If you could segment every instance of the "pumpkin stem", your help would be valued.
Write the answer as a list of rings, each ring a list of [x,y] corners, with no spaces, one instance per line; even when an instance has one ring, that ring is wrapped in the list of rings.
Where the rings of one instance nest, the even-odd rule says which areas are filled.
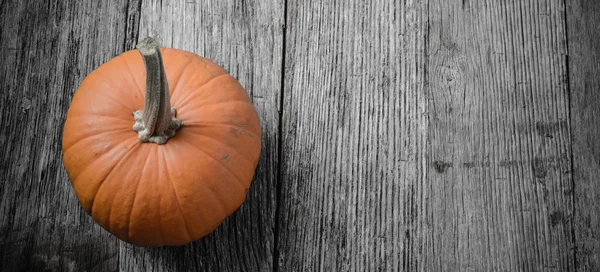
[[[136,47],[142,56],[146,71],[146,92],[143,110],[135,111],[133,114],[135,121],[133,129],[138,132],[138,137],[141,142],[152,142],[161,145],[166,143],[168,139],[174,136],[176,131],[183,125],[182,122],[175,118],[176,113],[176,109],[170,107],[170,96],[169,89],[162,58],[158,44],[154,39],[149,37],[140,42]]]

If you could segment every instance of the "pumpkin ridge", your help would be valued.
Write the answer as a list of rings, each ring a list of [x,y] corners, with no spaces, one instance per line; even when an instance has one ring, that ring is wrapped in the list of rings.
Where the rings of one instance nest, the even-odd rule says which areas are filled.
[[[93,95],[97,97],[105,98],[112,101],[113,103],[118,105],[122,107],[122,108],[126,110],[130,110],[130,107],[124,104],[118,99],[106,93],[109,93],[102,90],[97,90],[93,92],[90,93]],[[100,79],[97,80],[105,82],[103,81],[105,80]],[[113,86],[112,86],[115,89],[119,89]]]
[[[241,127],[246,127],[244,126],[238,126],[227,123],[209,122],[187,122],[185,127],[198,127],[196,128],[215,126],[222,126],[231,128],[235,129],[239,129]],[[245,133],[250,134],[249,138],[250,137],[254,137],[258,135],[255,132],[244,130]]]
[[[188,221],[185,216],[182,209],[177,192],[173,183],[170,171],[169,170],[168,163],[165,155],[163,151],[158,153],[162,153],[163,158],[166,172],[167,174],[167,179],[168,179],[172,189],[174,195],[178,205],[179,211],[183,220],[186,231],[187,232],[188,240],[192,240],[191,234],[187,225]]]
[[[138,181],[134,190],[134,194],[130,211],[129,212],[128,220],[126,224],[127,228],[126,232],[127,238],[130,242],[132,240],[130,232],[131,228],[130,229],[131,220],[134,208],[135,202],[135,200],[138,194],[139,186],[141,182],[142,177],[145,170],[151,157],[149,151],[146,156],[146,160],[139,175]]]
[[[85,166],[83,170],[81,172],[80,170],[80,174],[72,178],[71,180],[77,180],[80,176],[82,172],[83,174],[91,165],[92,164]],[[102,157],[106,155],[107,152],[103,152],[98,158],[97,157],[94,161],[101,159]],[[112,149],[128,144],[126,143],[122,143],[113,147]],[[89,139],[89,137],[85,137],[84,139]],[[68,152],[63,152],[66,153]]]
[[[245,190],[246,187],[241,179],[231,170],[223,164],[222,164],[220,160],[213,157],[207,152],[199,148],[193,144],[188,141],[181,138],[181,141],[185,142],[193,147],[197,150],[204,154],[208,157],[218,162],[218,164],[230,174],[234,177],[238,184]],[[210,184],[206,184],[209,186],[210,186]]]
[[[106,227],[108,230],[112,230],[111,223],[112,222],[111,217],[112,212],[116,196],[117,195],[113,195],[109,209],[108,215],[107,218],[108,223]],[[109,172],[109,176],[112,171],[112,168]],[[92,206],[92,211],[93,209],[93,204]],[[107,176],[108,178],[108,175]],[[100,190],[100,187],[99,188]],[[111,232],[112,234],[112,231]]]
[[[163,193],[159,193],[158,196],[159,197],[158,204],[158,221],[160,237],[161,237],[161,241],[160,245],[164,245],[165,243],[164,227],[162,218],[161,207],[163,197]],[[156,159],[157,157],[156,163],[159,164],[159,165],[155,165],[157,170],[159,174],[160,172],[160,162],[161,164],[160,157],[161,152],[159,149],[155,149],[156,151]],[[157,181],[160,180],[159,178]],[[160,175],[161,174],[157,175],[160,176]],[[160,185],[161,184],[157,185],[160,186]]]
[[[111,115],[96,113],[86,112],[75,110],[73,110],[72,113],[73,114],[77,116],[88,116],[99,117],[97,116],[103,117],[121,120],[121,121],[125,121],[130,122],[131,120],[131,118],[127,118],[123,117],[123,118],[117,116],[122,116],[120,115]]]
[[[220,209],[220,210],[222,214],[226,214],[228,216],[232,214],[235,210],[235,208],[233,211],[229,211],[225,202],[220,196],[220,194],[217,194],[214,189],[211,185],[205,182],[204,182],[203,186],[211,192],[210,197],[215,200],[216,205],[215,209]],[[202,219],[206,221],[206,219],[203,215]],[[220,220],[223,221],[224,219]]]
[[[96,199],[102,187],[105,183],[106,180],[114,170],[123,160],[131,155],[135,149],[135,146],[132,146],[128,151],[128,152],[121,157],[110,169],[106,175],[103,179],[92,199],[92,201],[90,209],[90,214],[94,214],[93,213],[94,204],[96,203]],[[107,154],[105,152],[102,156]],[[125,140],[124,143],[128,143]]]
[[[225,206],[224,202],[215,191],[209,184],[205,184],[207,189],[211,192],[211,196],[215,199],[215,203],[218,205],[224,215],[225,214],[229,215],[233,212],[229,212],[226,205]]]
[[[179,116],[183,115],[188,114],[195,113],[193,112],[204,110],[213,106],[219,106],[225,104],[243,104],[251,106],[249,107],[253,107],[252,103],[245,100],[227,100],[229,101],[224,101],[220,102],[201,105],[187,111],[183,110],[184,111],[178,110]]]
[[[120,56],[125,64],[126,69],[124,70],[127,70],[132,78],[133,82],[135,82],[135,86],[137,86],[138,92],[140,92],[142,99],[145,95],[144,91],[141,87],[137,81],[135,76],[132,71],[130,66],[127,60],[123,55],[120,55]]]
[[[220,213],[225,214],[230,214],[222,198],[220,198],[218,194],[216,194],[213,188],[206,182],[200,182],[200,186],[207,189],[212,193],[209,195],[216,205],[215,209],[220,209]],[[207,219],[205,215],[201,212],[197,214],[203,222],[211,222],[211,220]],[[171,150],[165,150],[165,153],[169,153],[169,156],[172,157],[173,155],[173,151]],[[206,229],[202,229],[202,233],[206,231]],[[214,230],[215,229],[210,230],[209,228],[209,232]],[[198,239],[199,238],[194,238],[194,240]],[[200,237],[207,235],[205,234]]]
[[[202,134],[201,133],[189,130],[185,130],[189,133],[194,134],[198,136],[203,137],[210,140],[212,142],[214,142],[218,144],[222,144],[222,145],[227,147],[233,150],[235,150],[238,148],[237,147],[229,145],[219,141],[213,137]],[[239,152],[236,152],[238,156],[242,157],[243,158],[252,165],[254,164],[250,158],[245,156]]]
[[[217,200],[217,203],[221,208],[223,212],[224,213],[228,214],[232,214],[235,210],[229,211],[225,200],[221,197],[220,196],[221,194],[216,193],[215,189],[209,184],[205,184],[207,187],[212,193],[213,198]],[[245,185],[244,187],[242,183],[242,187],[244,191],[246,190]]]
[[[63,153],[64,153],[68,152],[71,148],[78,144],[82,141],[90,138],[91,137],[87,135],[79,139],[69,146],[67,147],[66,148],[63,144]],[[100,135],[107,133],[121,132],[125,132],[126,131],[125,128],[120,128],[118,129],[110,130],[106,131],[102,131],[100,132],[94,133],[92,137]]]
[[[189,92],[186,96],[180,99],[179,98],[179,102],[173,101],[171,102],[175,105],[184,105],[188,103],[186,100],[193,94],[199,91],[200,91],[200,89],[209,83],[218,78],[225,76],[229,76],[229,74],[225,73],[223,74],[221,74],[214,77],[199,86],[194,86],[194,91]]]
[[[103,176],[105,177],[102,177],[100,185],[98,185],[98,190],[97,188],[95,195],[94,193],[94,198],[92,198],[92,202],[89,209],[89,213],[87,210],[86,212],[90,215],[92,215],[93,206],[98,192],[100,188],[110,173],[112,171],[110,170]],[[85,208],[84,206],[84,210],[86,210]],[[96,221],[95,217],[94,220]]]
[[[184,76],[186,72],[188,67],[193,61],[191,60],[189,60],[183,67],[179,77],[177,80],[173,80],[176,82],[175,86],[173,86],[173,90],[170,95],[172,98],[177,88],[181,80]],[[165,69],[166,71],[166,66]]]
[[[130,111],[131,107],[132,106],[124,104],[117,98],[108,94],[108,93],[112,93],[110,91],[106,91],[106,88],[96,89],[90,93],[96,96],[107,98],[126,109]],[[91,79],[94,84],[98,83],[99,82],[103,83],[115,90],[119,90],[118,94],[122,93],[123,87],[119,86],[117,86],[109,79],[105,75],[101,74],[96,74],[96,77]],[[82,85],[83,87],[83,82]],[[90,84],[92,83],[87,83]]]

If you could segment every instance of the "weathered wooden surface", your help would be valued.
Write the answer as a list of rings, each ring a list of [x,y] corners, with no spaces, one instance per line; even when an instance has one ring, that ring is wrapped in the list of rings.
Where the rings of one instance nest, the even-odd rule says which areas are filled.
[[[87,73],[108,59],[120,54],[130,40],[127,36],[128,22],[135,21],[135,15],[126,13],[127,1],[109,3],[94,1],[0,1],[0,8],[0,70],[1,147],[0,199],[0,271],[43,271],[47,269],[58,271],[109,271],[118,269],[119,243],[94,222],[81,208],[62,167],[61,154],[62,125],[75,88]]]
[[[428,79],[429,143],[427,154],[427,205],[431,225],[423,232],[428,233],[427,270],[472,271],[568,271],[573,269],[572,212],[572,188],[569,121],[569,98],[566,62],[565,12],[562,0],[520,1],[458,1],[430,0],[429,5]]]
[[[569,270],[573,268],[572,211],[572,190],[564,12],[563,1],[523,1],[512,3],[431,0],[398,5],[396,1],[346,1],[327,4],[316,1],[290,7],[286,52],[285,103],[283,123],[284,159],[280,224],[289,226],[279,232],[279,262],[284,270],[390,270],[465,271]]]
[[[288,7],[286,43],[284,103],[282,139],[284,153],[279,207],[278,262],[281,271],[392,271],[400,269],[415,270],[418,256],[424,251],[419,231],[425,224],[423,200],[425,129],[424,62],[426,6],[418,1],[318,1],[302,1]]]
[[[264,1],[137,0],[123,1],[0,1],[0,147],[0,257],[0,271],[401,271],[600,271],[600,150],[597,115],[600,111],[600,54],[599,5],[589,0],[457,1],[432,0]],[[128,49],[150,34],[164,45],[196,52],[227,68],[249,91],[263,123],[263,152],[255,179],[244,205],[211,235],[184,247],[140,248],[116,240],[82,211],[62,167],[60,143],[63,122],[73,93],[85,75],[104,62]]]
[[[598,25],[600,18],[600,6],[597,1],[579,1],[567,1],[567,15],[569,58],[569,78],[571,93],[571,114],[574,185],[574,236],[576,252],[575,262],[579,271],[600,271],[600,139],[600,90],[600,29]]]

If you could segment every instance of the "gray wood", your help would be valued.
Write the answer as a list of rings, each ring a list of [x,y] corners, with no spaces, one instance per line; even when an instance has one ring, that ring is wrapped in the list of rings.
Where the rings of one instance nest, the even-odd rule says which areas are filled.
[[[573,184],[571,172],[569,101],[566,60],[565,9],[562,1],[495,2],[430,0],[400,4],[396,1],[349,1],[331,2],[309,1],[289,6],[287,35],[283,127],[284,160],[277,246],[280,271],[345,270],[503,271],[540,270],[565,271],[574,269],[572,230]]]
[[[569,271],[574,269],[572,231],[573,189],[571,158],[569,104],[566,59],[566,36],[564,0],[498,1],[462,1],[430,0],[429,4],[428,87],[429,104],[427,180],[428,226],[424,231],[428,236],[426,242],[426,270],[471,271]]]
[[[0,271],[478,271],[600,271],[600,209],[598,115],[600,111],[600,51],[599,8],[595,1],[530,0],[514,1],[421,0],[269,1],[132,0],[125,1],[30,1],[0,0],[0,187]],[[162,45],[191,51],[209,58],[229,70],[249,92],[263,124],[263,153],[245,204],[210,236],[182,247],[142,248],[123,243],[97,225],[81,208],[62,166],[61,143],[62,126],[72,95],[83,78],[101,64],[129,49],[146,36],[155,36]]]
[[[600,155],[600,142],[596,139],[600,138],[600,121],[597,116],[600,111],[600,30],[597,25],[600,20],[600,7],[597,1],[567,1],[567,15],[569,58],[569,80],[571,88],[571,111],[574,189],[574,233],[577,270],[582,271],[600,271],[600,170],[598,166]]]
[[[83,211],[75,195],[62,165],[61,145],[62,125],[73,94],[84,76],[102,63],[121,53],[131,41],[129,34],[137,21],[136,15],[128,12],[127,6],[135,6],[135,1],[12,1],[0,1],[0,129],[0,145],[2,149],[0,156],[0,271],[114,271],[118,269],[119,246],[116,238],[103,230]]]
[[[174,248],[141,248],[122,243],[120,247],[120,271],[272,271],[273,261],[276,195],[276,182],[279,160],[278,135],[279,115],[278,110],[280,98],[283,42],[283,2],[274,0],[238,1],[159,1],[142,1],[139,37],[154,36],[161,45],[190,51],[208,58],[227,69],[248,91],[259,114],[263,130],[263,148],[258,168],[246,200],[240,209],[230,217],[210,235],[186,246]]]
[[[353,0],[341,1],[314,1],[289,2],[287,13],[283,126],[283,162],[278,222],[278,241],[277,248],[279,271],[412,271],[418,268],[418,257],[427,249],[419,242],[425,222],[424,155],[426,125],[424,84],[425,74],[425,42],[427,9],[425,1],[400,1],[390,0],[368,1]]]

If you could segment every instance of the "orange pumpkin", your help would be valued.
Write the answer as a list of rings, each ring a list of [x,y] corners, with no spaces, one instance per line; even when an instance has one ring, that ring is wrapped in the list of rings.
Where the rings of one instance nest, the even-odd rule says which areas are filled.
[[[258,163],[261,147],[261,129],[258,116],[244,88],[222,68],[206,58],[181,50],[160,48],[150,37],[138,45],[137,50],[128,51],[100,66],[86,77],[74,95],[64,126],[62,146],[64,165],[82,207],[97,223],[123,241],[142,246],[182,245],[198,239],[210,233],[228,216],[238,209],[244,200]]]

